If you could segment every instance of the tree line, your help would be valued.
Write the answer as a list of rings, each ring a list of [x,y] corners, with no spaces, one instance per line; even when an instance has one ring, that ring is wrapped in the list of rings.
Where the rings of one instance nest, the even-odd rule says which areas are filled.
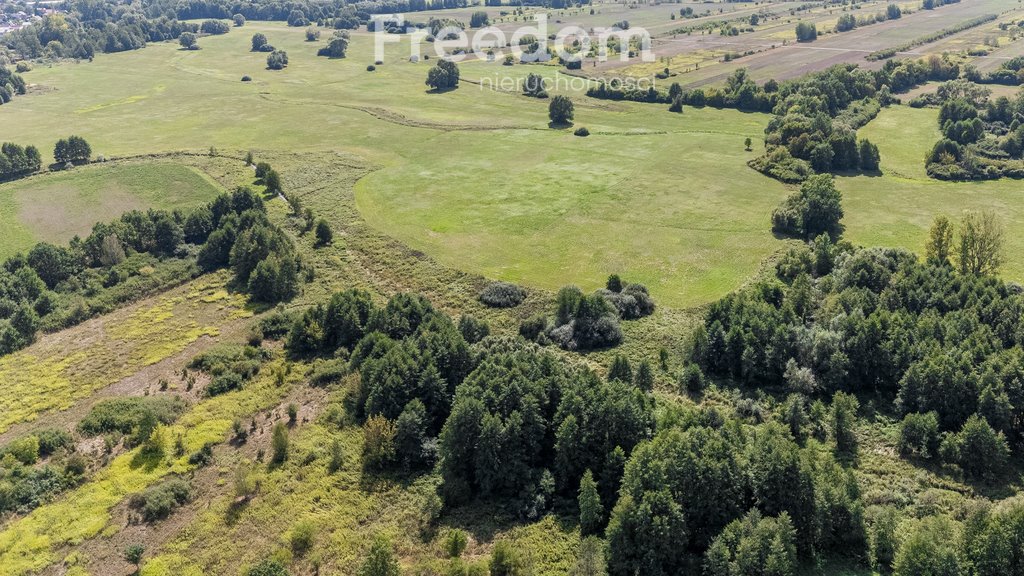
[[[1024,116],[1024,98],[1001,96],[992,100],[990,90],[965,79],[958,79],[942,84],[934,95],[920,98],[913,104],[920,106],[930,104],[939,105],[938,124],[943,137],[935,144],[925,160],[929,177],[947,180],[983,180],[1003,177],[1024,178],[1024,127],[1020,124]]]
[[[0,105],[6,104],[12,100],[15,95],[25,95],[27,87],[22,77],[5,66],[0,65]]]
[[[4,35],[0,42],[24,58],[64,58],[91,59],[96,53],[107,53],[138,49],[150,42],[158,42],[176,39],[184,32],[197,33],[200,25],[182,22],[165,16],[150,17],[138,6],[124,8],[112,2],[89,2],[85,0],[68,2],[69,14],[57,13],[45,15],[42,20]]]
[[[817,173],[878,170],[880,159],[876,145],[858,141],[856,131],[876,116],[882,107],[898,101],[893,95],[927,81],[952,79],[960,76],[960,67],[943,57],[933,56],[923,60],[888,61],[880,70],[868,71],[851,64],[833,66],[826,70],[781,83],[771,79],[760,86],[751,79],[746,69],[735,70],[722,87],[705,87],[688,90],[674,82],[666,93],[651,87],[646,89],[626,88],[607,82],[600,82],[588,88],[587,95],[596,98],[668,104],[671,112],[683,112],[683,106],[729,108],[750,111],[770,112],[773,116],[765,132],[766,152],[750,162],[751,167],[767,175],[785,182],[798,183]]]
[[[114,309],[118,305],[164,286],[168,282],[181,280],[200,273],[226,267],[232,271],[234,288],[250,293],[252,300],[271,303],[290,299],[297,293],[303,270],[301,260],[289,236],[268,219],[262,199],[250,188],[242,187],[186,214],[179,211],[152,210],[127,212],[114,222],[95,224],[89,237],[73,239],[67,247],[43,242],[6,260],[0,268],[0,354],[7,354],[33,343],[39,330],[59,330]],[[167,271],[149,278],[138,271],[151,264]]]

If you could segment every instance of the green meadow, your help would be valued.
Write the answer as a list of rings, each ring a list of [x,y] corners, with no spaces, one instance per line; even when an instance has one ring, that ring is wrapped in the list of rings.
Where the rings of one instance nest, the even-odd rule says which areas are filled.
[[[408,43],[387,46],[387,56],[374,73],[365,69],[373,60],[372,37],[356,33],[347,59],[331,60],[314,56],[322,42],[305,42],[304,30],[257,22],[223,36],[201,38],[202,51],[183,51],[173,44],[151,45],[137,52],[100,56],[94,62],[41,67],[26,74],[27,82],[47,88],[0,109],[6,140],[36,144],[48,155],[54,141],[72,131],[88,138],[96,153],[117,156],[185,149],[328,151],[351,152],[378,169],[356,185],[357,204],[368,223],[455,268],[545,288],[572,283],[594,289],[612,270],[647,284],[661,302],[679,307],[705,303],[739,286],[779,245],[767,230],[771,208],[786,194],[784,187],[748,169],[743,140],[762,134],[768,116],[706,109],[670,115],[663,107],[589,100],[576,91],[576,125],[589,128],[590,138],[547,127],[547,102],[476,84],[479,79],[538,72],[553,78],[555,66],[507,66],[479,61],[462,63],[463,86],[451,93],[431,94],[423,83],[428,64],[408,62]],[[273,44],[288,51],[291,65],[284,71],[265,71],[265,54],[248,52],[250,36],[263,31]],[[239,81],[244,73],[254,78],[249,84]]]
[[[915,109],[903,106],[886,109],[874,120],[857,133],[879,145],[881,156],[882,177],[860,176],[840,179],[838,185],[843,193],[845,235],[848,240],[861,245],[899,246],[922,254],[930,225],[936,216],[945,215],[956,221],[966,210],[994,210],[1011,232],[1024,224],[1024,199],[1021,182],[1010,179],[980,182],[945,182],[927,178],[923,158],[940,137],[936,109]],[[1008,280],[1024,280],[1024,239],[1015,234],[1006,234],[1005,264],[1001,274]]]
[[[196,169],[170,162],[150,162],[146,163],[96,164],[69,171],[38,175],[27,179],[0,184],[0,257],[6,257],[29,248],[38,242],[65,243],[75,235],[86,236],[97,221],[108,221],[127,210],[152,208],[171,209],[192,207],[215,196],[219,190],[208,177]]]
[[[592,100],[565,83],[551,92],[569,94],[577,101],[575,125],[588,127],[591,136],[583,138],[547,126],[547,102],[493,86],[495,77],[521,78],[532,71],[554,79],[558,68],[465,61],[460,66],[464,82],[455,92],[429,93],[423,83],[429,62],[410,63],[408,39],[387,46],[384,60],[372,73],[373,38],[355,32],[347,59],[331,60],[314,56],[327,37],[307,43],[303,30],[272,23],[251,23],[224,36],[202,37],[199,51],[183,51],[175,44],[156,44],[134,52],[99,56],[94,62],[40,67],[24,75],[37,89],[0,110],[5,139],[39,146],[47,157],[55,140],[74,132],[88,138],[96,153],[114,157],[182,150],[337,152],[352,153],[374,169],[355,184],[356,204],[368,224],[453,268],[550,290],[571,282],[592,290],[612,271],[648,285],[658,302],[677,308],[704,304],[740,286],[757,272],[760,263],[785,245],[770,234],[770,212],[788,192],[786,187],[749,169],[744,163],[754,155],[769,116],[706,108],[671,114],[663,106]],[[954,215],[967,208],[995,207],[1012,227],[1024,217],[1015,181],[960,185],[930,181],[924,175],[922,157],[936,139],[935,112],[897,107],[884,111],[862,134],[881,145],[883,176],[842,178],[848,238],[856,243],[898,245],[919,250],[928,224],[937,213]],[[43,176],[0,187],[4,229],[0,253],[8,254],[41,239],[57,240],[86,231],[93,221],[132,207],[176,207],[209,196],[207,184],[189,169],[155,164],[119,168],[91,167],[67,176]],[[290,55],[290,66],[282,71],[265,70],[265,54],[249,52],[250,36],[259,30]],[[1011,238],[1007,271],[1014,278],[1024,271],[1024,257]],[[57,197],[56,210],[24,209],[24,198]],[[755,151],[744,151],[743,139],[753,137]],[[56,222],[59,213],[74,214],[69,221]]]

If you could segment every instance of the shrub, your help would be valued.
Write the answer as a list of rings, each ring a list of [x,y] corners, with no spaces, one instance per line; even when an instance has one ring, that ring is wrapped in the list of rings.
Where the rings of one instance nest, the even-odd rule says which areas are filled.
[[[273,51],[273,47],[269,45],[267,37],[261,33],[255,33],[251,39],[251,51],[256,52],[264,52]]]
[[[574,135],[576,136],[583,137],[589,136],[590,134],[589,130],[585,127],[579,127],[574,131]]]
[[[363,456],[364,466],[368,469],[384,469],[394,461],[396,456],[396,449],[395,442],[397,431],[394,423],[379,415],[368,418],[363,428],[364,436]]]
[[[325,220],[321,219],[316,224],[315,232],[316,246],[325,246],[331,244],[333,241],[333,232],[329,224]]]
[[[43,429],[32,434],[38,438],[39,450],[39,455],[42,457],[50,456],[60,449],[73,449],[73,440],[70,434],[64,430],[54,429]]]
[[[212,451],[212,445],[208,443],[202,446],[199,450],[189,456],[188,461],[190,465],[202,467],[208,464],[212,461],[213,456]]]
[[[125,560],[132,564],[138,566],[141,562],[145,551],[143,546],[139,544],[134,544],[129,546],[125,549],[124,556]]]
[[[523,568],[522,563],[517,552],[510,542],[506,540],[500,540],[494,544],[489,565],[491,576],[516,576],[522,573]]]
[[[279,422],[274,425],[272,432],[272,448],[273,452],[272,459],[272,463],[277,464],[281,464],[288,459],[289,439],[287,429],[283,423]]]
[[[680,377],[680,392],[700,393],[704,390],[706,383],[704,375],[699,366],[695,363],[690,363],[685,366]]]
[[[282,50],[275,50],[269,54],[267,58],[267,68],[273,70],[281,70],[288,65],[288,57],[286,52]]]
[[[570,124],[574,118],[574,104],[567,96],[558,95],[553,98],[549,105],[549,118],[552,124],[557,125],[563,125]]]
[[[484,288],[480,295],[480,301],[488,306],[498,308],[508,308],[517,306],[523,302],[526,297],[526,293],[524,289],[514,284],[499,281],[491,284]]]
[[[91,436],[118,431],[123,434],[130,434],[146,420],[156,423],[170,424],[185,410],[185,403],[181,398],[153,397],[137,397],[133,398],[118,398],[104,400],[96,404],[77,426],[84,435]]]
[[[457,529],[451,529],[445,537],[444,546],[445,554],[451,558],[458,558],[466,548],[468,540],[467,535],[463,530]]]
[[[242,82],[251,82],[252,80],[253,79],[249,76],[247,75],[243,75],[241,79]]]
[[[341,358],[319,362],[315,364],[310,375],[310,384],[317,386],[321,386],[338,382],[348,373],[348,362]]]
[[[366,69],[368,72],[372,72],[376,70],[376,66],[371,64],[366,67]]]
[[[638,284],[627,284],[620,292],[607,289],[598,291],[598,293],[615,308],[621,318],[626,320],[639,318],[650,315],[655,310],[655,305],[645,286]]]
[[[36,436],[30,435],[9,442],[7,446],[0,450],[0,458],[9,455],[22,464],[29,465],[35,464],[38,460],[40,455],[40,445],[39,440]]]
[[[394,555],[391,543],[383,537],[378,536],[375,540],[364,562],[358,571],[358,576],[399,576],[400,570],[398,562]]]
[[[549,325],[547,317],[543,315],[537,315],[521,322],[519,329],[519,333],[524,339],[535,342],[548,330]]]
[[[248,569],[245,576],[288,576],[288,572],[285,566],[279,561],[275,559],[266,559]]]
[[[911,413],[906,415],[901,424],[898,445],[899,453],[907,455],[911,455],[923,458],[928,458],[935,454],[938,446],[938,418],[936,412],[929,412],[925,414]]]
[[[290,538],[291,547],[294,554],[301,557],[312,548],[316,534],[316,528],[311,522],[305,521],[297,524],[293,527]]]
[[[349,41],[347,37],[334,36],[326,46],[318,50],[317,55],[334,59],[346,58]]]
[[[166,518],[177,508],[186,503],[190,499],[191,491],[189,484],[184,479],[178,478],[171,479],[150,487],[139,493],[132,496],[129,500],[129,505],[140,513],[145,521],[149,522]]]
[[[468,315],[462,315],[459,321],[458,328],[463,337],[468,343],[473,344],[482,340],[490,334],[490,329],[487,323],[476,319],[475,317]]]
[[[217,35],[229,33],[229,25],[222,21],[210,19],[203,22],[200,29],[202,33],[206,34]]]

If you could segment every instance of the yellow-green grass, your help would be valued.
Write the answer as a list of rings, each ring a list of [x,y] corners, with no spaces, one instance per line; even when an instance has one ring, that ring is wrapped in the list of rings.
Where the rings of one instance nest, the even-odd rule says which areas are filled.
[[[0,184],[0,259],[25,250],[41,240],[62,245],[76,235],[86,237],[96,222],[112,220],[122,213],[134,209],[158,208],[163,209],[189,208],[213,197],[219,190],[210,179],[196,169],[175,163],[159,161],[155,162],[124,162],[91,165],[67,171],[43,174],[21,180]]]
[[[372,225],[456,268],[549,289],[572,282],[593,289],[612,271],[649,285],[656,299],[667,305],[686,306],[708,302],[739,286],[778,245],[769,232],[770,209],[786,194],[783,186],[748,169],[744,163],[755,154],[742,149],[745,137],[759,138],[768,119],[766,115],[691,109],[680,115],[668,113],[666,107],[592,100],[566,88],[551,90],[577,99],[576,126],[586,126],[593,135],[582,139],[547,127],[547,101],[478,86],[472,82],[497,75],[555,74],[553,66],[506,66],[478,61],[461,64],[464,85],[451,93],[429,94],[423,82],[429,64],[408,62],[408,44],[389,45],[384,63],[371,73],[373,38],[363,32],[354,34],[347,59],[331,60],[314,56],[321,42],[305,42],[303,31],[276,24],[252,23],[223,36],[201,38],[199,51],[183,51],[170,44],[156,44],[135,52],[100,56],[90,63],[39,68],[26,74],[26,81],[55,88],[18,99],[0,111],[8,138],[49,149],[54,139],[73,131],[89,139],[97,153],[112,155],[204,148],[309,151],[341,150],[357,154],[382,169],[357,185],[357,204]],[[265,71],[265,54],[249,53],[249,38],[257,30],[266,33],[272,44],[288,51],[291,63],[285,71]],[[239,81],[243,73],[253,77],[251,84]]]
[[[1006,179],[981,182],[945,182],[928,178],[925,171],[924,157],[940,137],[936,109],[917,109],[902,106],[886,109],[874,120],[858,132],[859,138],[866,138],[880,146],[882,177],[862,176],[839,178],[838,186],[843,194],[845,236],[854,243],[871,246],[898,246],[922,253],[930,225],[936,216],[945,215],[957,220],[965,210],[994,210],[1010,232],[1024,225],[1024,197],[1019,180]],[[1002,274],[1009,280],[1021,280],[1024,276],[1024,238],[1009,232],[1006,236],[1005,263]]]
[[[223,289],[229,277],[225,271],[198,280],[166,294],[55,334],[45,336],[33,346],[0,358],[0,433],[17,423],[34,420],[44,411],[65,409],[96,391],[179,352],[201,336],[218,336],[219,327],[231,319],[250,314],[243,306],[244,298],[228,295]]]
[[[358,427],[337,428],[335,423],[322,421],[298,427],[291,435],[288,461],[283,466],[269,468],[238,458],[259,480],[259,494],[240,507],[231,489],[233,464],[222,465],[225,488],[179,532],[178,536],[143,564],[142,576],[235,574],[271,555],[284,560],[296,573],[318,565],[320,573],[356,575],[375,536],[384,534],[392,542],[405,573],[442,574],[449,562],[443,553],[442,540],[451,527],[465,528],[474,539],[464,556],[469,562],[485,560],[494,539],[511,539],[527,558],[533,575],[566,575],[573,566],[580,535],[573,522],[563,523],[552,517],[530,524],[497,521],[494,516],[472,513],[468,519],[458,515],[442,517],[436,526],[429,526],[422,511],[428,495],[435,491],[440,478],[427,474],[406,482],[385,477],[380,479],[361,470],[362,430]],[[300,557],[292,553],[289,540],[292,529],[302,522],[315,526],[314,546]],[[330,448],[335,441],[343,445],[344,463],[340,470],[329,472]]]
[[[281,360],[270,365],[242,389],[199,402],[167,430],[168,446],[181,433],[186,447],[186,457],[162,459],[158,462],[140,462],[138,450],[119,456],[82,486],[64,495],[54,502],[44,505],[0,531],[0,576],[15,576],[35,572],[60,560],[55,554],[62,546],[72,546],[111,530],[116,531],[120,527],[108,525],[111,509],[130,494],[140,491],[170,473],[183,473],[192,469],[187,456],[205,444],[224,440],[235,419],[244,417],[275,403],[286,394],[295,377],[287,380],[288,385],[278,386],[273,375]]]

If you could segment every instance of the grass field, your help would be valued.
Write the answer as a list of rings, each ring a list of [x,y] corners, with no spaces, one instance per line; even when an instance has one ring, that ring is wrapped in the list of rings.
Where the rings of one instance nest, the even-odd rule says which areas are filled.
[[[70,128],[59,110],[74,109],[72,128],[91,142],[96,153],[119,155],[182,149],[286,149],[300,151],[346,150],[381,168],[356,187],[359,206],[371,224],[457,268],[550,289],[571,282],[593,289],[613,270],[649,285],[660,302],[678,307],[705,303],[740,285],[777,246],[767,228],[771,208],[786,194],[782,186],[747,169],[743,139],[761,135],[768,116],[698,109],[674,116],[661,107],[594,101],[577,96],[576,124],[588,127],[593,136],[583,138],[547,127],[547,102],[466,83],[453,93],[428,94],[423,83],[426,65],[407,62],[408,47],[391,45],[384,64],[371,74],[364,69],[372,60],[372,38],[357,33],[347,59],[331,61],[313,56],[318,44],[306,42],[302,30],[258,22],[224,36],[202,38],[200,51],[181,51],[171,44],[153,45],[136,52],[104,56],[91,63],[40,68],[26,74],[27,81],[59,89],[18,99],[0,111],[6,138],[47,148]],[[275,45],[288,50],[292,64],[281,73],[262,70],[266,55],[249,53],[249,38],[254,31],[264,31]],[[462,76],[471,81],[496,74],[556,73],[553,67],[502,66],[483,62],[464,62]],[[254,83],[240,83],[242,74],[252,75]]]
[[[63,244],[76,235],[86,237],[96,222],[108,221],[129,210],[152,208],[166,209],[189,208],[210,199],[218,193],[218,188],[202,172],[186,166],[168,162],[97,164],[76,168],[72,171],[41,174],[27,179],[0,184],[0,259],[24,250],[41,241]]]
[[[993,209],[1004,222],[1008,231],[1019,229],[1024,223],[1024,198],[1019,181],[1008,179],[986,182],[945,182],[929,179],[925,174],[924,155],[940,137],[937,122],[938,110],[893,107],[886,110],[859,132],[859,136],[878,143],[882,159],[882,177],[860,176],[840,179],[838,186],[843,193],[845,236],[856,244],[904,247],[922,253],[930,224],[937,215],[946,215],[955,220],[966,210]],[[1011,232],[1006,235],[1006,262],[1002,275],[1010,280],[1024,280],[1024,239]]]
[[[555,90],[576,100],[576,125],[591,129],[587,139],[547,127],[547,102],[475,84],[496,74],[520,77],[536,71],[552,78],[556,67],[462,63],[463,86],[451,93],[429,94],[422,85],[427,66],[407,62],[407,46],[393,46],[375,73],[365,71],[372,61],[370,36],[356,33],[348,59],[331,61],[313,56],[320,43],[305,42],[302,29],[254,22],[225,36],[201,38],[201,51],[181,51],[173,44],[30,71],[25,78],[42,89],[0,108],[4,139],[51,149],[53,141],[74,132],[87,138],[99,154],[118,156],[216,148],[224,155],[121,160],[0,185],[0,254],[42,239],[61,241],[129,208],[186,206],[253,179],[239,155],[248,149],[280,170],[286,189],[334,227],[335,243],[314,250],[312,236],[296,234],[282,199],[268,201],[269,216],[292,234],[315,279],[288,308],[301,308],[345,287],[368,289],[378,302],[400,290],[424,294],[442,311],[485,319],[496,334],[515,334],[521,320],[552,308],[552,290],[568,282],[595,289],[612,270],[650,287],[660,307],[651,317],[622,323],[626,342],[612,350],[566,355],[603,373],[615,354],[654,361],[662,347],[670,354],[667,369],[656,368],[657,396],[665,404],[691,402],[674,393],[700,307],[773,267],[771,256],[789,244],[770,235],[770,212],[789,191],[745,166],[757,150],[768,116],[706,109],[670,115],[663,106],[590,100],[572,88]],[[134,453],[115,453],[90,471],[90,481],[27,513],[0,518],[0,575],[37,573],[108,576],[132,570],[121,556],[130,543],[147,545],[142,575],[236,574],[268,554],[286,559],[294,573],[354,574],[376,533],[390,536],[406,573],[445,573],[449,564],[440,549],[446,530],[456,526],[470,532],[469,561],[484,561],[496,540],[507,539],[529,554],[530,574],[565,574],[572,569],[580,540],[573,511],[526,522],[485,506],[449,511],[426,531],[424,503],[438,477],[378,478],[361,470],[362,436],[358,428],[324,416],[341,405],[345,386],[304,387],[308,364],[284,360],[277,344],[267,344],[274,357],[245,388],[213,399],[181,388],[181,369],[192,356],[215,342],[243,342],[253,320],[242,295],[229,293],[223,271],[58,333],[0,361],[0,444],[43,426],[71,428],[99,397],[182,393],[190,408],[170,429],[182,435],[189,451],[216,442],[214,465],[198,469],[176,456],[155,467],[137,466]],[[894,106],[860,131],[881,148],[883,176],[841,177],[847,238],[858,244],[896,245],[919,251],[933,216],[980,208],[996,209],[1012,231],[1024,223],[1024,204],[1015,181],[957,185],[926,179],[922,158],[937,138],[936,111]],[[895,457],[895,423],[862,432],[864,458],[857,472],[868,502],[882,502],[893,490],[912,499],[941,491],[950,511],[971,488]],[[177,472],[190,476],[197,497],[164,522],[143,525],[128,521],[126,497]],[[291,433],[292,457],[282,466],[258,466],[259,451],[269,446],[269,430],[293,401],[301,408]],[[516,280],[531,287],[526,303],[512,310],[488,309],[478,302],[485,277]],[[249,38],[257,30],[288,51],[292,64],[281,73],[263,70],[264,55],[248,52]],[[662,5],[650,13],[603,4],[588,20],[660,18],[680,5]],[[238,464],[251,467],[261,486],[252,501],[237,503],[232,477]],[[304,556],[293,553],[289,535],[303,521],[316,524],[315,542]],[[1024,277],[1023,241],[1008,234],[1008,278]],[[864,575],[868,570],[851,564],[810,566],[806,573]],[[248,443],[227,442],[234,419],[255,424]],[[327,473],[328,447],[336,440],[343,445],[344,465],[334,474]],[[272,378],[278,367],[289,375],[281,385]],[[753,152],[742,149],[747,136],[755,140]]]
[[[546,126],[546,102],[475,84],[496,75],[518,77],[534,71],[552,77],[558,69],[550,66],[503,66],[477,61],[462,63],[463,87],[445,94],[429,94],[422,83],[427,65],[408,62],[407,44],[391,45],[376,73],[364,69],[372,59],[372,37],[357,32],[346,60],[315,58],[318,43],[306,42],[302,30],[269,23],[254,23],[223,36],[201,38],[202,51],[183,51],[171,44],[157,44],[135,52],[101,56],[93,62],[42,67],[25,74],[28,82],[49,88],[18,99],[0,111],[6,138],[50,150],[53,141],[73,130],[89,139],[97,153],[115,156],[183,149],[346,151],[372,169],[356,186],[356,202],[363,216],[373,226],[453,268],[548,289],[571,283],[594,289],[612,271],[648,284],[659,303],[684,308],[708,302],[739,286],[757,271],[759,263],[782,246],[768,231],[769,212],[787,192],[783,186],[748,169],[742,140],[760,136],[768,116],[706,109],[672,115],[659,106],[589,100],[568,86],[554,90],[577,99],[576,124],[588,127],[592,135],[584,139]],[[921,158],[935,140],[934,112],[892,109],[864,130],[864,135],[882,146],[884,177],[843,178],[850,239],[864,244],[893,243],[919,249],[924,231],[937,211],[956,212],[971,206],[996,206],[1013,225],[1021,203],[1011,192],[1015,183],[945,184],[925,179]],[[100,166],[3,185],[3,214],[7,221],[0,253],[10,253],[38,239],[59,239],[82,232],[107,213],[135,206],[184,204],[208,195],[207,183],[190,169],[159,163],[147,168]],[[274,44],[289,51],[292,65],[279,73],[263,70],[264,55],[248,52],[250,35],[263,30]],[[942,27],[963,8],[951,4],[933,13],[908,15],[900,37],[920,33],[910,20],[928,19],[927,28]],[[59,195],[71,218],[54,218],[55,210],[23,207],[24,200],[40,194]],[[1011,249],[1007,272],[1019,276],[1024,269],[1024,257]],[[921,194],[943,194],[943,202],[921,202]],[[253,76],[251,84],[238,81],[244,73]],[[889,28],[865,27],[883,36]]]

